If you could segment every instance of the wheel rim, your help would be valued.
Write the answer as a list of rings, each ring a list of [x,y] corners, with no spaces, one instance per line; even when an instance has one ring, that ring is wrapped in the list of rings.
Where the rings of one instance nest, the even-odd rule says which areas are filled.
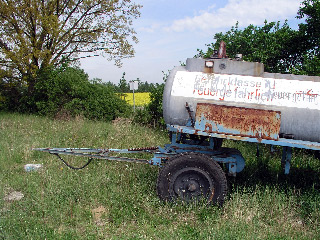
[[[197,200],[201,198],[207,198],[205,199],[211,198],[211,193],[213,193],[214,187],[214,183],[207,172],[206,172],[201,169],[193,167],[188,167],[180,170],[175,173],[173,177],[170,185],[170,189],[173,195],[174,196],[184,201]]]

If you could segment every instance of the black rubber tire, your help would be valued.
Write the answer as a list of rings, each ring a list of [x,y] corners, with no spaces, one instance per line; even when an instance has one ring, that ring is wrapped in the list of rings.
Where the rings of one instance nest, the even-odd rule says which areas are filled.
[[[173,202],[172,201],[180,200],[184,202],[198,201],[204,198],[206,202],[210,204],[217,204],[221,206],[223,204],[227,191],[227,182],[225,174],[220,165],[207,155],[195,153],[184,153],[170,159],[161,169],[158,177],[157,186],[157,193],[161,200]]]

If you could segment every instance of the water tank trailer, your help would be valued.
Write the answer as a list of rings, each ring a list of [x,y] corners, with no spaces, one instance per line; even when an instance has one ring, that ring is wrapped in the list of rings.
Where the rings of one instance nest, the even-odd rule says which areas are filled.
[[[241,58],[231,59],[225,57],[223,44],[218,56],[210,59],[190,58],[186,60],[186,66],[175,67],[170,73],[166,82],[163,97],[163,114],[172,142],[163,147],[149,148],[114,149],[64,148],[40,148],[34,149],[57,155],[68,166],[75,169],[80,169],[89,164],[92,158],[145,163],[161,167],[157,183],[157,193],[162,200],[169,201],[174,201],[178,199],[185,201],[196,200],[204,197],[208,203],[223,204],[227,191],[227,181],[226,174],[220,165],[225,165],[227,173],[234,176],[245,168],[245,160],[237,149],[226,148],[222,147],[223,138],[254,143],[282,146],[282,162],[285,173],[289,173],[292,148],[299,148],[320,151],[320,126],[318,122],[320,115],[320,77],[273,73],[264,72],[264,67],[262,63],[241,61]],[[62,159],[61,154],[89,157],[89,162],[80,168],[74,168]],[[151,160],[112,156],[113,153],[139,153],[146,152],[152,154]]]

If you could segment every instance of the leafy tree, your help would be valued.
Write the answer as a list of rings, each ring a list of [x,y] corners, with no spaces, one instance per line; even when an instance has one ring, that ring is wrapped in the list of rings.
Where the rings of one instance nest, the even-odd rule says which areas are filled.
[[[302,2],[302,5],[299,10],[297,18],[300,19],[305,19],[305,23],[300,24],[299,27],[299,31],[303,33],[304,38],[304,42],[306,43],[307,48],[312,49],[314,54],[319,56],[320,50],[319,48],[320,44],[320,1],[318,0],[306,0]]]
[[[106,86],[110,89],[111,89],[115,92],[119,92],[118,89],[117,84],[116,86],[113,82],[109,81],[105,83],[101,83]]]
[[[233,57],[239,53],[243,54],[244,61],[263,62],[265,65],[266,71],[273,72],[288,72],[292,65],[294,65],[300,60],[296,54],[294,54],[295,44],[292,45],[294,37],[298,34],[288,26],[286,21],[281,27],[279,22],[271,22],[269,23],[265,21],[265,25],[261,27],[250,25],[242,30],[239,28],[238,23],[228,31],[225,33],[218,33],[214,35],[215,43],[207,44],[208,48],[207,51],[198,50],[200,56],[209,57],[213,54],[215,49],[218,49],[221,41],[226,42],[227,52],[228,56]]]
[[[299,30],[292,30],[286,21],[281,27],[279,22],[267,22],[261,27],[250,25],[242,30],[238,28],[238,23],[224,34],[222,32],[215,34],[214,38],[216,41],[207,45],[207,51],[199,50],[197,56],[210,57],[219,46],[221,40],[227,43],[227,53],[229,57],[233,57],[238,53],[242,53],[244,60],[261,62],[265,64],[265,70],[271,72],[291,73],[313,75],[320,75],[320,51],[319,47],[320,43],[320,0],[304,0],[298,12],[297,18],[301,19],[305,19],[305,23],[299,24]]]
[[[124,79],[123,81],[124,76],[124,74],[117,85],[114,83],[109,81],[103,84],[109,87],[115,91],[120,93],[123,91],[127,92],[131,92],[131,89],[130,91],[127,81]],[[138,89],[134,91],[137,92],[150,92],[155,86],[155,84],[151,83],[146,82],[148,81],[143,82],[138,79],[140,78],[137,78],[138,82]],[[122,86],[121,89],[123,90],[120,90],[120,86]]]
[[[301,74],[316,75],[320,75],[320,48],[319,50],[320,42],[320,0],[304,0],[298,12],[297,19],[305,19],[305,22],[299,25],[299,39],[296,39],[299,43],[300,48],[304,48],[303,61],[301,65],[296,66],[294,70],[298,73]]]
[[[125,77],[125,72],[123,72],[122,78],[120,80],[118,86],[118,90],[120,94],[121,99],[122,99],[126,100],[125,99],[127,95],[128,94],[124,94],[127,93],[131,90],[129,90],[129,85],[126,80]]]
[[[149,83],[146,81],[144,82],[139,82],[138,90],[135,92],[150,92],[154,86],[154,84],[153,83]]]
[[[141,6],[133,3],[129,0],[76,0],[72,1],[66,0],[0,0],[0,76],[7,85],[10,85],[10,81],[17,81],[27,86],[29,95],[33,92],[36,79],[36,74],[39,69],[43,69],[51,65],[57,66],[66,61],[74,61],[78,59],[80,53],[88,54],[85,56],[97,56],[98,54],[107,55],[109,60],[113,60],[119,65],[121,59],[133,56],[134,52],[132,45],[132,41],[137,42],[134,29],[131,27],[133,19],[137,18],[140,14],[139,10]]]

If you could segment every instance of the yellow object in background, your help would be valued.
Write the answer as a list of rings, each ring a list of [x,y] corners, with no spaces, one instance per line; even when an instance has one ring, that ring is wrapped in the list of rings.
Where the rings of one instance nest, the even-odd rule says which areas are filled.
[[[135,105],[138,106],[143,106],[149,103],[150,101],[150,94],[149,92],[137,93],[136,92],[134,93],[135,99]],[[126,95],[125,100],[131,105],[133,105],[133,93],[126,93]]]

